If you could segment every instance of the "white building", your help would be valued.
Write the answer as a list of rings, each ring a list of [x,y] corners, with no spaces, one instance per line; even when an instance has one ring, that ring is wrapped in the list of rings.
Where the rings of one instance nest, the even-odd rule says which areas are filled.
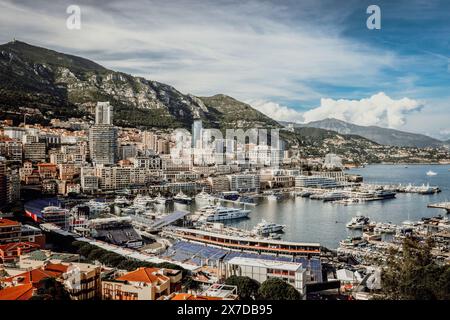
[[[258,193],[260,189],[260,176],[257,174],[235,174],[231,175],[227,175],[230,182],[230,190],[232,191],[245,192],[254,192]]]
[[[324,188],[334,188],[338,187],[338,185],[335,179],[318,176],[308,176],[300,175],[302,176],[297,176],[295,179],[295,186],[298,187]]]
[[[327,169],[342,169],[343,165],[342,164],[342,159],[338,156],[335,154],[330,154],[332,153],[325,155],[324,163],[324,167]]]
[[[238,257],[234,257],[226,263],[226,278],[233,275],[240,276],[247,276],[261,283],[271,278],[278,278],[285,281],[294,287],[303,295],[306,293],[306,269],[304,269],[300,263],[287,262],[270,260],[259,259]]]

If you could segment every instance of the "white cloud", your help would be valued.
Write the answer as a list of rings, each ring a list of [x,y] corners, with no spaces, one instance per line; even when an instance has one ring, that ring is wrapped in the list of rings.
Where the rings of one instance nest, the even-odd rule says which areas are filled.
[[[392,128],[400,128],[405,124],[407,115],[414,111],[418,111],[423,107],[423,103],[419,101],[407,98],[396,100],[391,98],[384,93],[381,92],[368,98],[359,100],[350,100],[342,99],[338,100],[330,99],[321,99],[321,106],[308,111],[303,114],[305,121],[308,122],[320,120],[327,118],[334,118],[345,121],[364,126],[375,125]]]
[[[179,1],[110,1],[100,4],[80,0],[82,27],[79,31],[68,30],[65,26],[67,15],[65,9],[72,1],[65,0],[53,3],[37,0],[32,2],[0,0],[0,20],[1,38],[7,41],[13,38],[91,58],[111,69],[116,69],[170,84],[183,92],[204,95],[224,93],[242,100],[254,99],[294,101],[316,101],[323,96],[311,83],[315,82],[324,85],[356,85],[360,87],[372,87],[384,79],[384,70],[402,63],[392,52],[377,49],[341,35],[339,27],[329,21],[319,24],[308,16],[316,2],[305,2],[305,6],[286,6],[268,2],[252,1],[239,2]]]
[[[285,121],[301,123],[304,121],[302,113],[295,110],[291,108],[281,105],[277,103],[263,100],[250,100],[246,102],[256,109],[275,120],[280,121]]]
[[[440,138],[445,139],[443,140],[447,140],[450,139],[450,128],[445,128],[447,129],[441,129],[439,132]]]

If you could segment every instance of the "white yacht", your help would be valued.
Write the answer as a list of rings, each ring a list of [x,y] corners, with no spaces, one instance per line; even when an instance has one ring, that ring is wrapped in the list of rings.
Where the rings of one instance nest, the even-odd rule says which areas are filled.
[[[115,198],[114,203],[117,205],[126,205],[130,203],[130,202],[126,197],[122,196],[119,196]]]
[[[167,200],[165,197],[161,196],[161,194],[157,194],[159,195],[155,198],[155,202],[158,204],[165,205]]]
[[[195,196],[195,201],[199,203],[213,203],[215,199],[215,198],[203,190]]]
[[[431,170],[430,170],[425,174],[428,176],[436,176],[437,174],[437,173]]]
[[[377,223],[374,228],[374,232],[376,233],[380,233],[391,234],[395,233],[396,231],[397,226],[393,224],[389,223]]]
[[[270,201],[277,201],[281,199],[282,198],[281,194],[277,193],[272,193],[268,195],[267,198]]]
[[[154,202],[154,199],[149,196],[137,195],[134,200],[133,203],[134,205],[141,206],[145,207],[146,206],[149,204]]]
[[[360,216],[353,217],[350,222],[346,224],[346,227],[350,229],[362,229],[367,225],[369,224],[369,218],[362,216],[358,215]]]
[[[346,193],[337,191],[326,192],[322,197],[322,199],[324,202],[331,201],[342,200],[348,198],[348,196]]]
[[[206,210],[204,214],[205,218],[207,222],[211,222],[229,220],[244,218],[248,217],[249,213],[250,215],[251,210],[242,209],[238,208],[231,208],[218,206],[213,209]]]
[[[269,223],[264,220],[261,220],[263,221],[259,223],[253,228],[252,232],[256,234],[267,235],[272,233],[281,232],[285,227],[285,225],[282,225],[273,223]]]
[[[185,204],[189,204],[192,203],[192,198],[186,195],[181,191],[178,194],[173,197],[173,201],[179,203]]]
[[[435,192],[434,188],[429,186],[429,184],[428,184],[425,186],[424,184],[416,190],[419,192],[417,193],[425,195],[427,194],[431,194],[435,193]]]

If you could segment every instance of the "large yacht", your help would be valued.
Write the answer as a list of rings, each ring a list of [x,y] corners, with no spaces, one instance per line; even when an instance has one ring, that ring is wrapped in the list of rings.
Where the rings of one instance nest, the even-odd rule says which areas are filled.
[[[195,201],[199,203],[213,203],[215,199],[213,199],[215,198],[203,190],[195,196]]]
[[[265,220],[261,220],[263,221],[259,223],[253,228],[252,232],[258,234],[262,235],[266,235],[277,232],[282,232],[286,225],[282,225],[273,223],[266,222]]]
[[[181,191],[178,194],[173,197],[173,201],[179,203],[185,204],[189,204],[192,203],[192,198],[186,195]]]
[[[137,195],[134,200],[133,203],[135,205],[145,207],[149,204],[154,202],[155,200],[149,196]]]
[[[346,193],[337,191],[326,192],[322,197],[323,202],[332,201],[340,200],[348,198],[348,196]]]
[[[167,199],[163,196],[161,194],[157,194],[159,195],[155,198],[155,202],[158,204],[165,205],[167,201]]]
[[[205,218],[207,222],[211,222],[218,221],[238,219],[242,218],[246,218],[250,214],[251,210],[242,209],[238,208],[231,208],[218,206],[213,209],[205,210],[204,215]]]
[[[396,193],[392,191],[386,190],[377,190],[376,192],[375,190],[374,196],[383,199],[392,199],[396,197]]]
[[[126,197],[122,196],[119,196],[115,198],[114,203],[116,205],[126,205],[130,204],[130,202]]]

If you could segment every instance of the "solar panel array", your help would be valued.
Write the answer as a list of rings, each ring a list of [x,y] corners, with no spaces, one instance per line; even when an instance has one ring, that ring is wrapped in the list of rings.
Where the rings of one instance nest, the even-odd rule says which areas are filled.
[[[162,255],[164,257],[173,260],[186,263],[193,263],[199,266],[206,265],[217,267],[220,260],[228,261],[235,257],[249,258],[285,262],[294,262],[302,264],[303,268],[311,270],[315,281],[322,282],[322,270],[320,260],[316,258],[308,259],[305,257],[297,257],[277,256],[266,254],[261,254],[245,252],[239,252],[208,246],[204,244],[193,243],[184,241],[178,241],[171,247],[166,250]]]

